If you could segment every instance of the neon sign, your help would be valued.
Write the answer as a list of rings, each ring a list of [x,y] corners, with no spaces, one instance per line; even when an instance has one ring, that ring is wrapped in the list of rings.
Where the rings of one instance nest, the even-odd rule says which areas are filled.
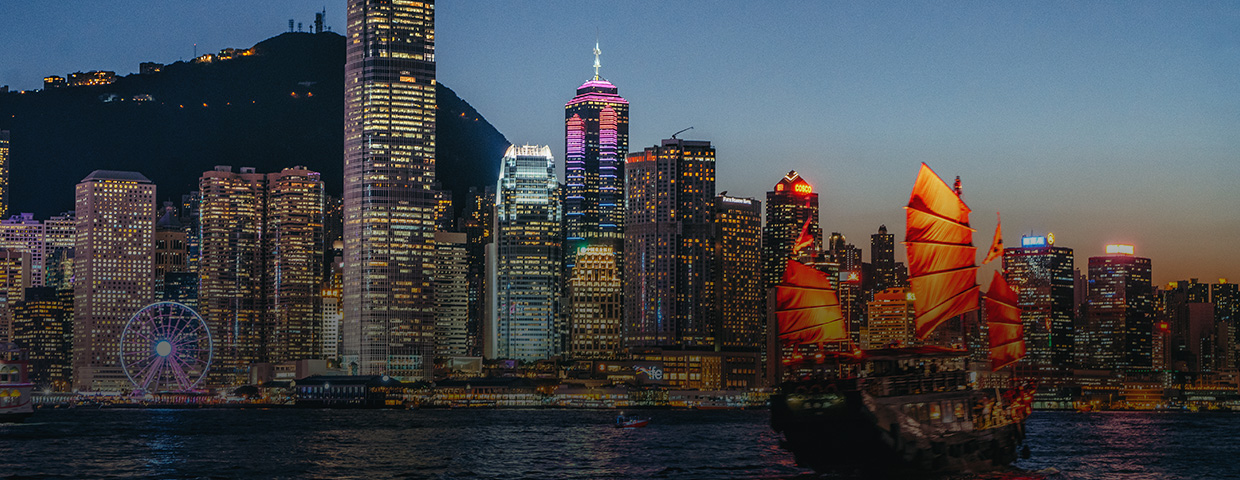
[[[657,366],[648,366],[650,367],[636,365],[632,368],[638,373],[644,373],[650,378],[654,380],[663,380],[663,372],[661,368]]]
[[[807,183],[797,183],[794,187],[794,191],[798,194],[804,195],[812,193],[812,187]]]
[[[1022,236],[1021,243],[1023,247],[1044,247],[1048,245],[1048,238],[1041,236]]]
[[[1107,254],[1119,254],[1134,255],[1134,245],[1113,244],[1111,245],[1106,245],[1105,249]]]

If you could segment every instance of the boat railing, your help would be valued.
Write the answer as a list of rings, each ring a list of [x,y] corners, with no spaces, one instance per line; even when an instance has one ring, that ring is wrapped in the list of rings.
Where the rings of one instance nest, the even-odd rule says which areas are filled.
[[[871,395],[880,396],[894,396],[953,391],[967,389],[969,382],[965,371],[951,371],[947,372],[909,374],[875,377],[871,377],[866,389]]]

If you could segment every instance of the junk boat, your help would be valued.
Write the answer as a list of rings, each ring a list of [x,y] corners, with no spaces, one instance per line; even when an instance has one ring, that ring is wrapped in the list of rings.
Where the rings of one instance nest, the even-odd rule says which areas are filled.
[[[28,363],[26,359],[26,352],[13,343],[0,343],[0,422],[21,422],[34,413],[32,398],[33,384],[29,382],[28,371]]]
[[[772,352],[780,352],[770,366],[782,381],[771,398],[772,428],[784,437],[780,445],[791,452],[798,464],[823,473],[863,473],[869,475],[980,472],[1003,468],[1015,460],[1025,435],[1024,423],[1031,410],[1034,385],[1010,380],[996,382],[969,362],[968,351],[932,345],[862,350],[852,345],[836,292],[828,275],[797,260],[804,257],[799,249],[813,246],[806,221],[780,284],[769,293]],[[969,209],[960,197],[959,179],[955,188],[949,187],[923,163],[907,209],[906,243],[910,273],[909,284],[915,314],[913,329],[916,340],[923,340],[942,322],[978,309],[983,299],[976,281],[975,249],[968,221]],[[1025,350],[1017,296],[997,271],[984,300],[990,347],[990,371],[996,371],[1023,358]],[[1002,251],[999,230],[985,264]],[[981,388],[981,380],[1005,386]]]

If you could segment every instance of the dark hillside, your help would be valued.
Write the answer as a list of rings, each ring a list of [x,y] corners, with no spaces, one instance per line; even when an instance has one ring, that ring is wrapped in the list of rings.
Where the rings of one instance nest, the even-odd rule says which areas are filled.
[[[156,182],[160,199],[173,199],[195,188],[200,174],[216,165],[251,166],[264,173],[299,164],[321,172],[331,194],[339,195],[342,188],[344,37],[329,33],[286,33],[256,44],[254,55],[207,63],[175,62],[154,75],[126,75],[110,85],[53,89],[41,92],[0,95],[0,129],[11,129],[10,212],[33,212],[40,218],[73,208],[73,186],[94,169],[137,170]],[[500,159],[508,143],[476,110],[441,83],[438,92],[437,175],[445,187],[459,194],[471,186],[494,185]]]

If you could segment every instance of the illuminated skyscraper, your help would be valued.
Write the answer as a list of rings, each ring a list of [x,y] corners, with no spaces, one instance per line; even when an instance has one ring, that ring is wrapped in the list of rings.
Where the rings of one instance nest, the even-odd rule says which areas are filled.
[[[436,232],[436,268],[434,280],[435,287],[436,315],[435,340],[436,344],[436,357],[468,356],[468,344],[467,330],[469,299],[467,237],[465,233],[445,232]]]
[[[435,115],[436,105],[434,1],[348,0],[345,74],[344,249],[345,258],[342,333],[342,361],[362,375],[386,374],[401,380],[429,380],[433,370],[435,305],[433,295],[435,211]]]
[[[1227,343],[1228,358],[1221,363],[1230,368],[1240,367],[1240,349],[1237,345],[1237,337],[1240,326],[1236,324],[1240,319],[1240,285],[1233,283],[1228,283],[1226,279],[1219,279],[1218,283],[1210,285],[1210,301],[1215,307],[1215,321],[1224,332],[1224,336],[1221,340]]]
[[[763,270],[764,288],[769,288],[779,283],[783,275],[785,266],[794,244],[800,235],[805,222],[809,219],[809,234],[814,240],[814,251],[822,251],[823,241],[819,220],[818,194],[813,192],[813,188],[796,171],[791,171],[777,183],[772,191],[767,192],[766,217],[766,224],[763,230],[763,238],[764,266]]]
[[[50,288],[31,288],[26,291],[25,299],[15,305],[13,312],[13,341],[27,350],[29,356],[31,381],[40,389],[48,388],[57,391],[68,391],[71,378],[73,311],[73,294],[71,290],[57,290]]]
[[[76,186],[75,201],[77,222],[73,285],[74,291],[73,389],[84,391],[119,391],[132,386],[120,368],[118,355],[120,335],[130,316],[153,300],[153,238],[156,213],[156,186],[138,172],[95,170]]]
[[[566,242],[566,267],[571,270],[579,250],[586,245],[607,245],[620,255],[623,249],[624,203],[624,159],[628,151],[628,101],[618,95],[618,88],[599,75],[599,49],[596,43],[595,52],[594,77],[578,87],[576,96],[565,105],[565,161],[566,179],[564,203]]]
[[[278,173],[260,174],[247,167],[234,174],[229,167],[222,166],[203,174],[200,180],[200,221],[202,232],[202,257],[199,269],[201,288],[199,295],[200,312],[211,327],[218,360],[211,384],[234,385],[246,381],[249,364],[315,358],[321,357],[321,279],[323,247],[323,187],[318,174],[301,167],[285,169]]]
[[[175,206],[170,202],[165,202],[162,211],[156,223],[155,233],[154,262],[154,282],[156,293],[161,298],[168,298],[165,286],[168,282],[167,275],[171,273],[187,273],[188,268],[187,232],[180,222]]]
[[[487,272],[487,248],[494,243],[496,193],[494,185],[482,189],[470,187],[465,216],[461,220],[462,230],[467,234],[468,274],[469,317],[466,326],[467,356],[481,356],[483,348],[483,326],[492,316],[491,307],[493,299],[487,293],[494,280]]]
[[[11,164],[10,155],[10,132],[6,130],[0,130],[0,218],[4,218],[7,214],[9,203],[9,181]]]
[[[1084,351],[1089,352],[1091,366],[1095,368],[1152,367],[1153,301],[1150,259],[1134,256],[1132,245],[1107,245],[1107,256],[1089,257],[1087,324],[1089,339]]]
[[[1052,236],[1022,236],[1020,247],[1004,248],[1002,264],[1005,278],[1017,293],[1028,353],[1022,362],[1039,370],[1072,368],[1075,347],[1073,325],[1075,318],[1074,291],[1074,257],[1072,249],[1053,245],[1054,240]]]
[[[50,218],[43,222],[44,230],[44,245],[45,251],[43,261],[44,286],[58,290],[73,289],[72,284],[77,221],[73,210]]]
[[[267,329],[263,282],[264,269],[262,241],[264,213],[263,208],[265,176],[248,167],[241,168],[239,173],[233,173],[231,167],[219,166],[201,176],[199,186],[201,194],[200,207],[201,243],[199,312],[210,328],[214,347],[214,358],[208,385],[242,385],[248,378],[249,364],[267,360],[264,337]]]
[[[619,269],[611,246],[588,246],[581,251],[568,283],[569,307],[572,311],[570,315],[570,351],[573,358],[613,359],[618,357],[623,346],[623,319],[621,313],[621,303],[622,290]]]
[[[674,138],[627,156],[625,168],[626,208],[624,271],[624,310],[627,347],[657,346],[696,349],[715,348],[714,313],[712,235],[711,215],[715,194],[715,150],[708,141],[693,141]]]
[[[554,163],[549,146],[509,146],[502,160],[496,208],[496,295],[495,354],[498,358],[525,360],[547,359],[562,353],[567,330],[561,325],[560,302],[563,246],[562,233],[562,214]]]
[[[871,235],[871,262],[874,272],[873,287],[875,291],[879,291],[896,286],[896,269],[894,257],[894,235],[887,233],[886,225],[880,225],[878,233]]]
[[[720,195],[715,197],[712,214],[714,249],[713,279],[715,298],[713,302],[716,350],[760,352],[766,346],[766,293],[762,287],[761,202],[754,199]]]

